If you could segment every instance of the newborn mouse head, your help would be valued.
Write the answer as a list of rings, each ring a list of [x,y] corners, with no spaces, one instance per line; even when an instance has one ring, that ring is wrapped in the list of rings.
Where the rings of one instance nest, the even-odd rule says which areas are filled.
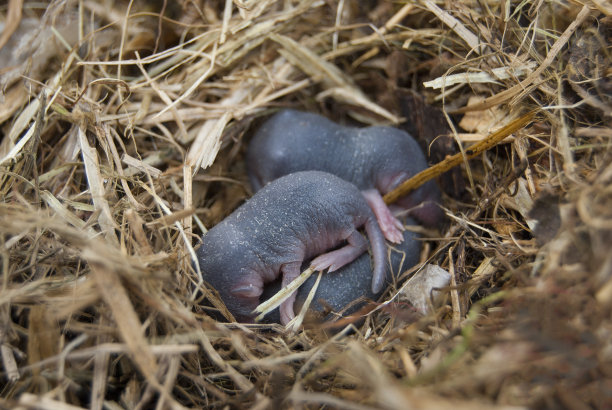
[[[239,322],[252,322],[254,318],[253,311],[259,303],[259,297],[263,289],[263,282],[260,275],[252,271],[251,267],[255,264],[250,262],[248,247],[245,247],[245,242],[242,233],[224,221],[219,224],[220,228],[210,230],[203,238],[203,242],[197,253],[199,266],[204,280],[218,292],[221,299]]]

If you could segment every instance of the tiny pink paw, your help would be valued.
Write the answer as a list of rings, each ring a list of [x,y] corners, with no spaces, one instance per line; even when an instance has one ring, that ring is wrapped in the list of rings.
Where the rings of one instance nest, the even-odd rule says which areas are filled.
[[[329,268],[329,272],[335,270],[335,258],[328,253],[319,256],[312,260],[310,265],[314,270],[318,271],[322,271]]]
[[[400,221],[396,218],[389,214],[389,218],[385,218],[379,221],[380,227],[386,239],[393,243],[401,243],[403,240],[403,236],[402,232],[403,230],[403,226]]]

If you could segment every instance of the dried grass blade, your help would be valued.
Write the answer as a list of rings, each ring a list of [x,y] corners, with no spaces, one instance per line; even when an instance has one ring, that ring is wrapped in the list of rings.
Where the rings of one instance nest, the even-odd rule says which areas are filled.
[[[422,83],[424,86],[429,88],[438,89],[451,86],[457,84],[488,83],[494,83],[500,80],[522,76],[528,73],[536,66],[536,62],[528,62],[528,63],[515,67],[500,67],[490,70],[490,74],[486,72],[470,72],[454,74],[446,76],[439,77],[433,80]]]
[[[612,14],[612,5],[608,2],[605,0],[590,0],[596,8],[607,16],[611,16]]]
[[[289,37],[274,33],[269,34],[270,39],[281,45],[286,52],[282,55],[310,76],[320,79],[330,85],[341,87],[353,87],[352,82],[334,65],[324,60],[304,46],[298,43]]]
[[[97,345],[79,350],[62,353],[44,360],[22,368],[24,370],[30,370],[34,368],[38,368],[64,360],[78,360],[89,359],[94,355],[98,353],[119,354],[128,354],[132,351],[126,344],[114,343],[108,343],[104,342]],[[151,353],[156,356],[184,354],[195,353],[199,351],[199,346],[194,344],[168,344],[166,345],[149,345]]]
[[[19,397],[18,403],[29,408],[34,408],[42,410],[85,410],[85,408],[71,405],[65,403],[61,401],[55,400],[45,396],[38,396],[34,394],[28,393],[22,393]]]
[[[106,395],[106,386],[109,364],[110,355],[107,353],[97,353],[94,358],[94,367],[91,396],[91,410],[100,410],[103,408],[105,393]]]
[[[483,282],[488,279],[496,272],[498,268],[494,265],[494,261],[495,261],[493,257],[486,257],[472,274],[472,276],[468,282],[468,297],[471,298],[478,290]]]
[[[171,225],[183,219],[189,217],[195,213],[195,209],[184,209],[172,213],[167,215],[162,216],[156,219],[146,223],[147,226],[159,228],[160,227],[166,227]]]
[[[91,392],[91,410],[101,410],[103,407],[107,388],[110,353],[106,352],[100,351],[95,354],[94,361],[94,365],[93,378]],[[98,346],[107,343],[111,340],[111,336],[107,334],[103,334],[98,336],[96,341]],[[110,318],[104,316],[100,317],[98,324],[103,325],[109,325]]]
[[[20,378],[19,372],[15,358],[12,349],[8,345],[3,342],[0,346],[0,355],[2,359],[2,362],[6,376],[10,384],[15,382]]]
[[[30,308],[28,319],[29,322],[27,350],[28,364],[32,364],[56,355],[59,353],[61,332],[60,331],[58,322],[52,318],[49,311],[45,305],[37,305]],[[38,369],[33,373],[36,375],[41,375]]]
[[[273,88],[269,86],[260,93],[257,96],[250,104],[245,106],[236,112],[236,117],[239,118],[243,117],[247,113],[255,111],[259,107],[271,102],[281,97],[301,90],[311,85],[312,81],[309,79],[305,79],[282,88],[275,92],[271,93]],[[277,81],[279,78],[275,78]]]
[[[253,312],[260,313],[255,320],[258,321],[262,319],[265,315],[280,305],[310,277],[314,272],[314,268],[309,267],[290,283],[277,292],[274,296],[257,306]]]
[[[493,96],[486,99],[480,103],[451,111],[451,113],[464,113],[470,111],[481,111],[508,101],[534,83],[543,71],[549,67],[574,32],[584,21],[590,14],[590,8],[585,4],[573,22],[571,23],[553,45],[541,65],[526,78],[518,84]]]
[[[115,226],[108,202],[105,198],[104,185],[100,170],[96,151],[89,145],[85,133],[81,127],[78,128],[78,137],[90,191],[95,208],[100,211],[100,213],[98,221],[107,239],[108,240],[116,242],[115,230]]]
[[[454,329],[460,329],[462,317],[460,297],[457,287],[456,274],[455,269],[455,265],[453,257],[454,248],[449,248],[448,253],[449,262],[450,284],[451,289],[450,292],[452,308],[452,323]]]
[[[23,0],[9,0],[8,7],[8,12],[6,18],[6,23],[3,31],[1,36],[0,34],[0,49],[2,49],[9,39],[17,29],[21,21],[22,15]]]
[[[229,376],[239,388],[245,392],[251,392],[254,388],[253,384],[243,375],[236,370],[236,369],[226,362],[223,358],[214,348],[205,332],[201,331],[198,334],[201,343],[206,353],[215,365],[228,374]],[[255,395],[256,395],[259,401],[268,404],[269,400],[266,396],[256,391]]]
[[[158,370],[158,364],[142,332],[142,325],[139,320],[136,312],[121,282],[118,274],[114,271],[106,268],[95,263],[90,263],[94,278],[104,300],[112,313],[122,339],[127,346],[135,362],[146,379],[155,382],[154,376]]]
[[[480,43],[478,37],[465,27],[462,23],[445,11],[440,8],[431,0],[423,0],[424,5],[445,24],[454,31],[461,38],[467,43],[470,48],[478,54],[483,54],[484,48]]]
[[[13,143],[15,143],[18,137],[23,131],[35,116],[39,110],[40,104],[40,99],[33,99],[30,103],[20,114],[15,121],[8,134],[8,139]]]
[[[285,36],[274,33],[270,33],[269,38],[284,47],[278,52],[285,58],[305,73],[315,79],[323,82],[330,91],[331,95],[339,97],[343,100],[350,102],[368,109],[395,123],[399,122],[398,118],[377,104],[373,102],[346,77],[334,64],[330,63],[314,53],[304,46]]]
[[[225,112],[219,119],[209,120],[204,123],[200,129],[197,136],[188,153],[185,161],[186,165],[191,167],[195,172],[201,168],[205,169],[213,163],[220,148],[223,131],[233,115],[229,112]],[[235,95],[237,100],[241,95]]]
[[[30,127],[26,133],[10,150],[5,157],[0,160],[0,166],[8,165],[12,161],[16,160],[24,147],[34,134],[35,129],[37,124],[33,123]]]
[[[124,190],[129,201],[138,210],[142,210],[146,207],[140,203],[135,199],[130,187],[125,177],[124,171],[121,165],[121,160],[115,143],[111,135],[111,131],[116,132],[106,124],[101,127],[96,128],[100,139],[106,140],[107,145],[111,151],[112,157],[115,163],[116,171],[120,177],[120,182]],[[150,171],[148,167],[146,171]],[[156,168],[150,167],[154,170]]]
[[[120,158],[123,163],[128,166],[139,171],[140,172],[148,174],[154,179],[158,178],[162,173],[162,171],[150,165],[143,161],[133,157],[126,153],[123,153]]]
[[[311,289],[306,299],[303,304],[299,313],[290,322],[287,326],[291,331],[296,332],[298,331],[302,324],[306,314],[313,300],[319,285],[323,272],[320,270],[314,285]]]
[[[171,109],[175,110],[177,105],[182,101],[190,96],[205,80],[209,78],[215,67],[215,63],[217,52],[217,45],[218,44],[214,43],[212,52],[212,56],[208,59],[210,60],[209,66],[202,75],[200,75],[194,83],[177,99],[173,102],[169,104],[152,118],[157,119],[167,111]],[[162,98],[168,103],[169,99],[160,89],[156,89]],[[154,84],[151,80],[146,74],[146,72],[143,67],[140,68],[150,84]]]
[[[170,393],[175,385],[178,374],[181,359],[175,356],[168,359],[170,362],[165,372],[165,379],[163,385],[164,390],[167,392],[168,397]],[[161,410],[166,408],[166,401],[164,397],[161,397],[156,406],[156,410]]]
[[[232,12],[233,0],[226,0],[225,3],[223,15],[222,26],[219,42],[221,44],[225,43],[227,37],[227,33],[229,30],[229,24],[232,16]]]
[[[189,251],[191,259],[193,263],[197,263],[197,257],[193,248],[191,245],[191,242],[179,220],[185,215],[181,214],[180,213],[178,220],[174,220],[174,225],[179,232],[188,251]],[[173,214],[171,210],[164,202],[155,192],[154,190],[148,187],[143,185],[143,188],[149,192],[149,193],[155,200],[158,205],[168,217],[168,218],[172,219]],[[199,288],[203,283],[203,278],[199,269],[197,269],[199,282],[197,284]]]
[[[379,105],[370,101],[362,92],[357,92],[353,89],[335,87],[324,92],[318,95],[317,99],[322,99],[322,98],[330,95],[335,97],[339,101],[343,101],[347,103],[354,104],[365,108],[396,124],[401,122],[400,118],[394,115]]]
[[[138,246],[138,251],[139,255],[148,256],[153,254],[153,250],[150,245],[147,237],[144,231],[143,227],[144,221],[140,217],[136,211],[132,209],[128,209],[125,213],[125,217],[127,221],[133,237],[135,241]]]
[[[68,211],[56,197],[47,190],[41,190],[40,193],[41,197],[47,204],[48,207],[54,211],[55,214],[64,220],[68,223],[76,228],[81,229],[85,229],[89,236],[92,237],[96,235],[96,234],[91,227],[86,227],[86,223],[80,218]]]

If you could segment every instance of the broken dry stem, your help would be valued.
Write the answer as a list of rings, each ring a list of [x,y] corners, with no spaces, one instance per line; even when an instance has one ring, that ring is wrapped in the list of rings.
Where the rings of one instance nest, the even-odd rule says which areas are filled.
[[[311,267],[309,267],[290,283],[277,292],[274,296],[257,306],[253,313],[260,313],[255,320],[260,321],[267,314],[279,306],[313,274],[315,270]]]
[[[401,197],[406,195],[422,185],[426,182],[438,176],[463,162],[473,158],[490,149],[513,133],[526,126],[533,118],[538,111],[534,110],[514,120],[478,143],[465,150],[465,157],[461,152],[449,157],[439,163],[424,170],[415,175],[387,194],[383,198],[386,204],[392,204]]]

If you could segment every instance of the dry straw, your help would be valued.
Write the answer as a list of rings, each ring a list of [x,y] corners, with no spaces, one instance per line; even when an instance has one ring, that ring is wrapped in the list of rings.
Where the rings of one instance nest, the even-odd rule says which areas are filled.
[[[96,408],[337,408],[358,409],[539,407],[604,408],[610,404],[612,333],[612,200],[610,67],[612,11],[604,1],[472,1],[360,2],[305,0],[145,1],[54,0],[48,3],[11,0],[0,7],[0,407],[52,409]],[[447,223],[439,232],[422,230],[422,261],[440,266],[453,275],[446,301],[426,316],[415,315],[409,306],[391,302],[415,266],[382,299],[364,309],[365,321],[345,317],[334,335],[305,315],[290,332],[279,325],[238,324],[192,262],[202,234],[250,196],[243,160],[244,145],[259,122],[281,106],[323,113],[339,121],[367,124],[421,124],[414,135],[435,152],[431,139],[448,141],[455,151],[442,151],[465,179],[442,182]],[[436,113],[416,120],[406,107],[407,88],[418,94]],[[497,145],[477,141],[490,133],[504,141]],[[425,174],[440,175],[434,166]]]

